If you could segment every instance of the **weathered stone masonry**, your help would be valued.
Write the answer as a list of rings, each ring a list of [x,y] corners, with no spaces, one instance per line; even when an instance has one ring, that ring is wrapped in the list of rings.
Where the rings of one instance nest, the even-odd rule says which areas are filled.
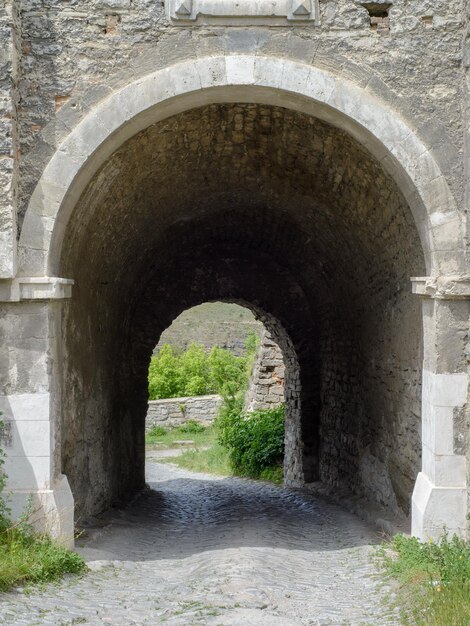
[[[307,2],[299,14],[298,3],[276,1],[275,11],[241,5],[239,12],[199,0],[187,11],[150,0],[8,1],[1,7],[0,146],[0,404],[10,431],[7,466],[16,512],[33,492],[38,522],[70,542],[74,517],[92,515],[143,487],[146,374],[151,352],[163,331],[181,311],[205,301],[223,300],[247,305],[265,325],[283,352],[286,368],[286,479],[291,485],[318,480],[347,488],[411,518],[413,532],[422,537],[438,536],[443,527],[467,535],[469,453],[468,375],[470,291],[467,225],[469,195],[468,5],[460,0],[396,0],[384,15],[373,15],[356,0]]]
[[[13,0],[6,0],[0,8],[0,39],[2,43],[0,51],[0,210],[0,278],[10,278],[16,271],[16,232],[18,191],[19,143],[19,135],[18,112],[20,74],[19,63],[21,55],[21,30],[19,10],[19,3]]]
[[[183,424],[190,420],[194,420],[204,425],[209,425],[218,415],[222,402],[221,396],[217,395],[205,395],[207,396],[191,397],[171,398],[159,400],[149,401],[145,425],[146,431],[150,430],[154,426],[162,426],[166,428],[172,428]]]

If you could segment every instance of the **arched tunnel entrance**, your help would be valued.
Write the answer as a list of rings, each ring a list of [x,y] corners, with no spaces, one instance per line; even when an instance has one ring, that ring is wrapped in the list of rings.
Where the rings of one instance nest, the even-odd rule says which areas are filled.
[[[337,128],[314,117],[280,107],[257,104],[212,104],[172,116],[143,130],[119,147],[91,180],[76,205],[66,229],[59,274],[75,279],[74,296],[64,305],[61,444],[62,470],[69,479],[79,517],[94,514],[144,486],[144,423],[147,401],[147,366],[160,335],[183,310],[206,301],[222,300],[247,305],[263,322],[281,348],[286,361],[286,480],[292,484],[321,480],[333,486],[343,486],[408,516],[412,490],[420,465],[420,397],[422,338],[420,302],[410,294],[409,277],[425,274],[424,257],[412,213],[393,180],[357,141]]]

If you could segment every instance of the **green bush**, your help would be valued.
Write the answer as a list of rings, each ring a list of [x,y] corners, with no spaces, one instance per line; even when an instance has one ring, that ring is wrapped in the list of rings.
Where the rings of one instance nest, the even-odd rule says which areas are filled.
[[[179,426],[179,432],[186,434],[192,434],[201,433],[205,431],[206,427],[198,422],[194,420],[188,420],[186,423]]]
[[[284,419],[285,409],[283,405],[274,409],[260,410],[249,413],[243,413],[235,400],[232,405],[225,405],[217,421],[219,432],[219,442],[229,449],[230,461],[233,469],[237,474],[257,478],[270,475],[269,469],[282,467],[284,452]]]
[[[161,426],[157,425],[154,425],[148,432],[146,436],[147,437],[152,438],[156,438],[161,437],[167,434],[167,429]]]

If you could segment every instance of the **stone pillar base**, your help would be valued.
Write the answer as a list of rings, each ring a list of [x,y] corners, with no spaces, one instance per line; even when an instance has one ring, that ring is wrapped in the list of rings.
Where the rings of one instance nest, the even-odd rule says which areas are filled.
[[[74,548],[74,499],[66,476],[61,475],[54,484],[54,488],[35,491],[14,491],[10,493],[9,501],[13,519],[19,519],[27,511],[31,512],[28,521],[38,532],[46,533],[54,539],[61,545],[69,549]]]
[[[454,487],[446,486],[437,488],[424,473],[420,471],[415,485],[412,498],[412,535],[424,541],[431,539],[436,540],[442,537],[444,529],[450,537],[456,534],[464,539],[467,535],[467,495],[465,487]]]

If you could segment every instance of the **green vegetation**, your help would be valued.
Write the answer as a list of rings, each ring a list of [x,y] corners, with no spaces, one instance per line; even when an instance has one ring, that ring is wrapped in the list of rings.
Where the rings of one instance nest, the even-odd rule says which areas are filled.
[[[239,410],[236,404],[231,407],[226,404],[218,420],[219,443],[229,449],[229,458],[233,471],[238,475],[247,476],[255,478],[266,477],[271,477],[282,475],[282,466],[284,455],[284,417],[285,409],[283,405],[276,408],[245,413]]]
[[[462,626],[470,624],[470,544],[455,536],[450,539],[446,536],[438,543],[431,542],[423,543],[417,539],[397,535],[390,543],[383,546],[380,552],[387,572],[400,582],[400,599],[403,606],[401,620],[403,624],[419,626]]]
[[[37,535],[23,523],[3,530],[0,534],[0,590],[4,591],[14,586],[32,583],[42,583],[57,580],[67,573],[77,574],[85,571],[86,566],[83,560],[78,554],[69,551],[55,543],[45,535]]]
[[[214,441],[211,446],[206,449],[193,449],[187,450],[180,456],[168,459],[168,461],[190,471],[220,475],[229,476],[233,474],[229,460],[229,455],[228,450],[216,441]]]
[[[259,344],[259,337],[254,333],[250,333],[245,341],[246,357],[237,357],[225,350],[215,346],[208,354],[201,345],[192,344],[185,352],[179,352],[169,345],[164,345],[157,356],[153,357],[149,369],[149,398],[153,399],[218,393],[222,395],[224,402],[214,427],[207,428],[193,421],[188,421],[185,425],[169,430],[159,426],[154,427],[146,436],[146,443],[172,449],[181,447],[183,441],[191,441],[192,448],[184,451],[182,455],[169,458],[171,462],[192,471],[230,475],[236,475],[262,479],[280,483],[283,477],[284,435],[284,407],[247,413],[243,411],[244,397],[253,363]],[[180,411],[185,412],[183,404]]]
[[[183,425],[169,430],[157,425],[146,434],[146,444],[163,449],[179,449],[185,445],[180,442],[187,442],[192,447],[184,451],[182,455],[163,459],[162,462],[170,462],[191,471],[224,475],[231,475],[231,470],[227,449],[219,444],[217,440],[217,431],[215,427],[206,427],[194,421],[189,421]]]
[[[6,485],[6,476],[3,470],[4,460],[4,453],[0,448],[0,591],[4,591],[14,586],[32,583],[42,583],[59,579],[66,573],[82,573],[86,568],[85,562],[78,554],[71,552],[53,542],[49,537],[35,533],[27,523],[28,511],[17,524],[12,524],[5,491]],[[0,421],[0,430],[3,425]]]
[[[281,484],[283,479],[284,413],[283,406],[273,410],[257,411],[250,414],[232,413],[225,407],[215,426],[206,427],[191,421],[184,425],[170,430],[157,426],[147,433],[146,444],[165,449],[177,449],[183,447],[186,440],[191,447],[178,456],[162,459],[162,462],[170,462],[191,471],[224,475],[235,475],[255,478]],[[240,404],[234,401],[232,409]]]
[[[217,436],[215,429],[212,427],[205,427],[199,423],[190,421],[187,424],[168,430],[160,426],[156,426],[149,431],[146,436],[146,444],[156,446],[167,449],[178,448],[182,445],[176,442],[191,441],[193,446],[197,448],[210,446],[216,442]]]
[[[235,394],[246,387],[259,340],[255,333],[251,333],[246,339],[246,357],[237,357],[227,350],[214,346],[208,354],[201,345],[191,344],[185,352],[180,352],[168,344],[164,345],[156,356],[152,356],[148,375],[150,400],[189,396],[197,396],[215,393],[225,396]]]

